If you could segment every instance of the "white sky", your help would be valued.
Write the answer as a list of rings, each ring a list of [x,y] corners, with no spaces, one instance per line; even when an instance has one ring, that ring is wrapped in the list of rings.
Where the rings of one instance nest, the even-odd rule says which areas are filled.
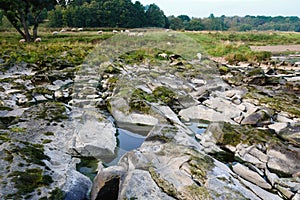
[[[233,16],[237,15],[240,16],[251,15],[258,16],[256,15],[275,16],[300,16],[300,0],[138,0],[145,6],[154,3],[160,7],[164,12],[166,16],[173,15],[177,16],[181,14],[185,14],[191,17],[208,17],[212,12],[215,16],[219,16],[223,15],[228,16]],[[136,0],[131,0],[134,2]]]

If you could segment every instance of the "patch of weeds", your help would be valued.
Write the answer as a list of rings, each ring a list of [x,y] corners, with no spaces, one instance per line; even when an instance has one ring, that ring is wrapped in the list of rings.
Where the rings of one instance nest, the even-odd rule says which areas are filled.
[[[12,181],[14,182],[14,187],[18,189],[18,192],[14,195],[24,195],[28,194],[32,192],[36,189],[43,186],[47,186],[51,184],[53,182],[52,178],[48,175],[43,175],[43,170],[38,168],[33,168],[35,169],[25,169],[27,170],[23,172],[21,171],[15,171],[9,174],[9,177],[12,177]]]
[[[50,192],[50,195],[49,200],[63,200],[65,197],[65,192],[60,189],[61,188],[56,187],[53,191]]]
[[[17,147],[11,151],[18,154],[29,163],[33,163],[38,165],[45,166],[45,162],[44,164],[43,160],[50,160],[50,158],[44,154],[44,150],[42,145],[36,145],[28,143],[28,144],[26,143],[24,148]]]
[[[295,94],[286,92],[279,92],[275,95],[274,96],[270,96],[262,91],[256,89],[250,88],[249,87],[249,91],[245,96],[246,98],[258,100],[260,103],[266,105],[266,106],[275,110],[279,112],[282,111],[288,112],[296,117],[300,117],[300,101],[298,97]]]
[[[137,111],[141,111],[143,113],[149,113],[149,112],[151,108],[148,102],[155,102],[155,97],[151,94],[149,94],[140,89],[136,89],[132,94],[130,98],[129,105],[131,110]]]
[[[172,90],[168,88],[163,86],[158,86],[160,87],[155,88],[153,92],[153,94],[155,98],[160,100],[167,105],[172,106],[175,102],[177,99],[177,95]]]
[[[6,149],[4,149],[4,151],[6,155],[7,156],[3,159],[6,161],[10,163],[12,163],[14,157],[11,153],[11,152]]]
[[[52,140],[50,139],[45,139],[41,142],[44,144],[47,144],[52,142]]]
[[[105,73],[112,74],[119,74],[120,73],[120,69],[114,65],[112,64],[111,64],[107,66],[104,70]]]
[[[223,65],[219,67],[219,71],[221,75],[225,75],[226,74],[230,71],[229,67]]]
[[[16,133],[22,133],[26,132],[26,128],[14,127],[10,128],[10,131]]]
[[[241,141],[241,137],[242,135],[240,132],[236,131],[235,127],[231,126],[227,123],[225,123],[223,129],[223,134],[219,140],[218,139],[218,143],[225,145],[230,145],[234,146],[238,145]]]
[[[116,76],[112,76],[114,77],[110,77],[108,80],[109,87],[109,91],[113,91],[113,90],[117,84],[118,81],[118,77]]]
[[[13,109],[9,107],[4,106],[0,106],[0,110],[3,111],[12,111]]]
[[[8,135],[4,134],[1,134],[0,137],[0,145],[6,142],[9,142],[11,139],[6,136]]]
[[[49,102],[45,104],[44,104],[43,108],[42,106],[40,107],[41,109],[37,116],[37,119],[43,119],[51,121],[60,122],[63,120],[68,119],[68,117],[66,113],[66,109],[63,103],[57,102]]]
[[[192,151],[188,153],[185,153],[190,156],[189,164],[191,172],[193,176],[193,178],[202,184],[204,184],[206,179],[207,172],[211,170],[214,166],[214,162],[212,158],[210,156],[201,154],[195,151]]]
[[[55,134],[52,132],[45,132],[44,135],[47,136],[53,136]]]
[[[259,67],[257,68],[250,69],[250,70],[246,72],[246,76],[251,77],[252,76],[263,75],[264,76],[265,75],[263,69]]]

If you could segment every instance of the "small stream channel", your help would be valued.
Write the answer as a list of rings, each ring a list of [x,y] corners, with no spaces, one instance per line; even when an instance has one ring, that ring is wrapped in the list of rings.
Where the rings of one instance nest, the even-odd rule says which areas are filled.
[[[147,135],[151,131],[152,127],[146,126],[139,126],[130,124],[117,124],[117,147],[115,150],[115,158],[107,162],[103,162],[104,167],[107,167],[117,165],[122,156],[129,151],[131,151],[138,148],[142,145],[145,140]],[[88,177],[89,177],[92,181],[97,174],[98,160],[92,157],[88,158],[84,157],[86,158],[81,158],[81,162],[77,166],[77,170]],[[208,124],[200,122],[193,121],[191,122],[187,122],[185,123],[188,128],[196,134],[203,134],[208,126]]]
[[[129,126],[124,124],[120,124],[117,128],[117,147],[115,150],[115,157],[114,159],[107,162],[103,162],[104,167],[107,167],[117,165],[122,156],[129,151],[139,148],[142,144],[146,138],[147,135],[151,129],[151,128],[146,126],[142,126],[134,127],[134,129],[130,128]],[[89,157],[91,158],[83,157],[85,158],[81,158],[81,162],[76,166],[78,171],[90,178],[92,181],[94,178],[97,174],[98,160],[95,158]]]

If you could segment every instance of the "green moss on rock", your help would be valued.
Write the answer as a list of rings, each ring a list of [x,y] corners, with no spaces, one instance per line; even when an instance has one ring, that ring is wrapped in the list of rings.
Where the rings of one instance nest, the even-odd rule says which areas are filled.
[[[149,94],[140,89],[136,89],[131,95],[129,102],[129,104],[131,111],[140,111],[143,113],[149,113],[151,106],[147,103],[155,101],[155,97],[151,94]]]
[[[156,183],[164,192],[170,196],[174,197],[176,198],[178,194],[177,190],[176,189],[173,184],[171,184],[162,178],[160,176],[155,170],[152,166],[151,168],[150,166],[149,171],[152,178]]]
[[[153,92],[154,97],[160,100],[167,105],[173,105],[177,99],[177,96],[175,92],[174,92],[170,89],[164,86],[160,86],[156,88],[155,88]]]
[[[211,200],[213,199],[210,194],[208,190],[204,187],[201,187],[195,184],[192,185],[188,186],[187,185],[186,189],[189,193],[193,199],[206,200]]]
[[[50,158],[44,154],[44,150],[42,146],[40,145],[36,145],[29,143],[28,144],[26,143],[24,147],[15,147],[12,151],[13,153],[17,153],[18,154],[25,160],[29,163],[33,163],[38,165],[45,166],[45,163],[42,161],[45,160],[49,160]]]
[[[220,138],[216,138],[219,145],[228,145],[235,146],[241,143],[249,144],[250,145],[260,143],[264,143],[269,142],[267,143],[275,142],[273,143],[279,142],[279,140],[277,136],[273,134],[270,130],[266,129],[260,129],[248,126],[233,125],[229,123],[224,123],[222,130],[224,132],[218,137]]]
[[[28,169],[25,171],[15,171],[9,174],[9,177],[12,177],[12,181],[14,182],[14,187],[18,189],[18,192],[14,195],[24,195],[28,194],[32,192],[36,189],[42,186],[46,186],[50,185],[53,181],[51,177],[48,175],[43,175],[43,170],[38,168],[33,168],[35,169]]]
[[[50,195],[49,200],[63,200],[65,197],[65,192],[61,190],[62,189],[56,187],[53,191],[50,192]]]

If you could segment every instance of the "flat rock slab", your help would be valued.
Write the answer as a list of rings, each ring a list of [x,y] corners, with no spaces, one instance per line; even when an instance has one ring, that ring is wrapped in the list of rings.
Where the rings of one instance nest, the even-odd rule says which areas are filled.
[[[238,163],[234,165],[233,166],[233,171],[242,177],[251,182],[261,187],[262,188],[266,189],[270,189],[273,187],[265,181],[259,174],[251,170],[247,167],[239,163]]]
[[[117,145],[115,136],[116,130],[114,126],[110,122],[106,121],[102,122],[96,121],[96,119],[92,119],[94,120],[89,120],[84,123],[79,129],[78,133],[74,137],[70,148],[82,156],[91,157],[101,158],[105,158],[114,155],[114,151]]]

